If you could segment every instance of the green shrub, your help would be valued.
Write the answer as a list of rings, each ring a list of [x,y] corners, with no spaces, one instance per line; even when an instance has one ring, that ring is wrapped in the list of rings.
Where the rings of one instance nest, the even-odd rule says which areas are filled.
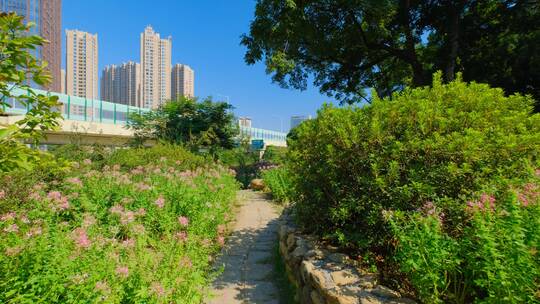
[[[110,157],[104,164],[96,164],[89,159],[72,163],[70,170],[46,178],[34,173],[17,177],[14,173],[0,179],[0,206],[9,205],[10,210],[2,210],[0,218],[0,303],[97,303],[201,303],[206,289],[213,277],[210,262],[223,243],[224,229],[237,188],[237,183],[227,169],[211,164],[179,147],[158,146],[149,149],[111,151]],[[18,186],[21,181],[25,187]]]
[[[531,303],[540,300],[537,293],[540,276],[540,261],[537,251],[540,244],[540,198],[538,185],[528,184],[519,196],[511,192],[504,193],[498,198],[484,194],[477,202],[470,204],[467,223],[462,234],[458,236],[452,236],[444,231],[444,215],[431,206],[426,212],[388,214],[389,221],[392,225],[398,243],[396,257],[402,271],[408,274],[417,290],[421,300],[426,303],[441,303],[445,302],[460,303]]]
[[[266,170],[262,172],[262,177],[264,181],[265,185],[271,193],[273,198],[274,199],[280,202],[292,202],[292,183],[288,172],[286,168],[282,167],[278,167],[272,169]]]
[[[494,263],[514,265],[513,261],[524,248],[517,246],[512,251],[506,244],[522,242],[514,239],[500,239],[504,246],[489,242],[480,251],[480,242],[470,243],[470,249],[463,249],[462,241],[473,239],[475,234],[491,228],[485,235],[494,238],[500,233],[508,233],[500,227],[490,227],[490,222],[471,217],[467,209],[467,202],[478,198],[478,193],[491,193],[498,198],[509,189],[508,183],[518,188],[528,184],[535,184],[540,164],[540,114],[532,114],[533,99],[519,95],[505,96],[503,91],[483,84],[465,83],[459,80],[446,84],[441,83],[440,76],[435,76],[432,88],[407,89],[386,100],[375,99],[370,106],[337,108],[327,105],[320,110],[316,119],[303,123],[289,139],[289,159],[287,167],[291,175],[297,220],[306,228],[336,241],[341,245],[361,251],[364,258],[379,257],[376,261],[385,261],[382,269],[387,272],[396,241],[394,233],[382,214],[390,212],[403,213],[407,220],[400,222],[404,231],[401,235],[416,240],[407,251],[422,256],[421,248],[426,251],[424,265],[417,265],[419,274],[403,268],[405,275],[409,276],[423,299],[433,303],[458,294],[448,291],[448,281],[442,280],[445,271],[463,272],[467,269],[463,261],[465,252],[501,252]],[[506,297],[516,285],[528,286],[538,281],[538,277],[522,276],[522,280],[513,281],[515,276],[497,277],[490,273],[492,265],[487,264],[472,270],[486,273],[484,278],[478,276],[455,279],[452,284],[465,284],[473,289],[464,288],[462,299],[490,300],[497,296]],[[414,214],[431,203],[445,217],[441,226],[429,220],[422,220]],[[539,226],[529,227],[527,222],[513,219],[513,227],[517,232],[529,229],[532,238],[538,240]],[[533,264],[520,258],[518,272],[527,267],[539,267],[538,260]],[[414,256],[401,261],[419,262]],[[513,212],[509,204],[501,213]],[[492,278],[500,283],[487,284]],[[530,292],[521,296],[530,299]],[[469,257],[478,261],[478,257]]]
[[[229,167],[235,171],[236,175],[236,179],[241,183],[244,188],[247,188],[252,180],[256,178],[260,177],[260,172],[258,166],[259,159],[259,155],[258,151],[251,151],[247,144],[240,147],[232,149],[226,150],[221,150],[218,154],[218,158],[221,163]]]
[[[268,162],[276,165],[280,165],[285,164],[287,158],[286,154],[287,154],[287,147],[268,146],[263,156],[263,159]]]

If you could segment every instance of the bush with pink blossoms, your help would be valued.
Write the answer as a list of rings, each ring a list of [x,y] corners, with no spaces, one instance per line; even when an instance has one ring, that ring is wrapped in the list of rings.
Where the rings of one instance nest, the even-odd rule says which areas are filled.
[[[224,242],[226,219],[239,186],[228,170],[198,156],[193,155],[178,146],[158,146],[150,149],[126,149],[106,152],[116,163],[95,157],[85,152],[78,167],[74,167],[60,175],[35,177],[29,173],[0,177],[0,188],[5,194],[0,201],[0,302],[90,303],[98,302],[113,303],[200,303],[208,291],[207,287],[215,276],[209,261],[220,249]],[[24,188],[16,187],[14,180],[22,181]],[[25,183],[25,177],[32,181]]]
[[[440,74],[435,74],[431,87],[405,89],[384,100],[375,98],[370,105],[338,107],[325,104],[315,119],[304,122],[289,134],[286,168],[292,189],[293,210],[300,227],[345,249],[361,261],[380,271],[382,283],[418,295],[424,302],[477,303],[522,303],[539,301],[533,294],[537,293],[539,264],[530,262],[530,255],[537,257],[538,244],[527,241],[523,234],[538,237],[540,226],[528,226],[529,220],[519,220],[519,216],[531,218],[537,208],[530,196],[538,183],[537,171],[540,167],[540,113],[533,113],[534,100],[526,96],[506,94],[500,89],[477,83],[465,83],[460,78],[448,83],[443,82]],[[392,227],[382,214],[402,216]],[[461,278],[448,278],[453,274],[465,275],[470,273],[475,275]],[[508,271],[501,271],[497,264],[510,266]],[[515,194],[513,200],[503,195],[508,191]],[[482,242],[477,241],[476,235],[484,237]],[[395,251],[401,252],[396,262]],[[463,246],[469,240],[470,247]]]
[[[408,274],[421,300],[425,303],[531,303],[539,301],[538,284],[540,277],[540,257],[538,252],[540,244],[540,193],[538,186],[528,185],[527,195],[514,189],[502,193],[496,197],[482,193],[477,200],[469,202],[467,208],[468,215],[464,220],[461,233],[450,234],[445,226],[449,224],[439,210],[435,207],[429,211],[421,210],[412,213],[390,212],[384,213],[396,238],[396,253],[395,258],[402,272]]]

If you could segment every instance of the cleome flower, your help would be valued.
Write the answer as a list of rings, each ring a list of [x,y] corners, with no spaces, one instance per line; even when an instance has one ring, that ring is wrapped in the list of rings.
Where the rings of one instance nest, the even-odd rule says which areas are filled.
[[[179,218],[178,216],[178,221],[182,226],[187,227],[189,224],[189,220],[188,218],[184,216],[180,216]]]
[[[180,263],[179,262],[180,267],[185,268],[192,268],[193,264],[190,258],[186,256],[185,256],[181,258]]]
[[[177,232],[175,236],[178,241],[183,242],[187,241],[188,236],[187,233],[188,232],[182,231],[178,232]]]
[[[467,204],[467,210],[472,211],[477,211],[475,210],[484,211],[493,211],[495,208],[495,203],[496,199],[491,195],[490,195],[483,193],[478,201],[468,201]]]
[[[82,187],[83,185],[82,181],[78,178],[77,177],[74,177],[66,179],[66,182],[77,186]]]
[[[79,248],[86,249],[90,247],[91,246],[91,242],[89,238],[85,229],[83,228],[78,228],[73,231],[73,238],[75,242],[75,245]]]
[[[129,275],[129,268],[126,266],[118,266],[115,271],[117,275],[123,278],[127,278]]]
[[[155,204],[159,209],[160,207],[160,209],[164,207],[165,203],[165,199],[161,196],[159,197],[155,200]]]
[[[158,282],[153,282],[151,285],[151,293],[155,294],[158,297],[163,297],[165,294],[165,290],[163,286]]]
[[[5,221],[14,220],[16,217],[16,213],[12,211],[13,212],[9,212],[4,214],[0,216],[0,221]]]
[[[15,233],[19,231],[19,229],[18,225],[14,224],[11,224],[4,228],[4,231],[8,233]]]

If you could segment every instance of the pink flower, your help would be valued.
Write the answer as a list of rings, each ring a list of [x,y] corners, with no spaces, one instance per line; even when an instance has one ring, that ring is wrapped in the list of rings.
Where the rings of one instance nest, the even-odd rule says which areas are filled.
[[[107,293],[111,290],[110,289],[108,285],[107,282],[99,281],[95,283],[95,290],[103,293]]]
[[[19,227],[15,224],[12,224],[10,225],[5,228],[4,229],[5,232],[11,233],[15,233],[19,231]]]
[[[60,200],[62,198],[62,194],[60,192],[56,191],[52,191],[47,194],[47,198],[51,200]]]
[[[187,268],[191,268],[193,266],[192,262],[190,258],[186,256],[184,256],[180,261],[180,267]]]
[[[490,208],[493,209],[495,208],[495,199],[492,195],[488,195],[484,193],[481,196],[480,200],[484,206],[488,206],[488,204]]]
[[[165,203],[165,199],[161,196],[157,199],[156,199],[155,204],[159,209],[160,207],[160,209],[164,207]]]
[[[121,277],[126,278],[129,276],[129,270],[127,266],[118,266],[115,271],[117,272],[115,273]]]
[[[121,167],[119,164],[115,164],[115,166],[114,164],[112,170],[115,171],[119,171]]]
[[[189,224],[189,220],[188,218],[184,216],[180,216],[178,219],[178,220],[180,224],[181,225],[185,227],[187,227]]]
[[[33,236],[40,235],[42,234],[42,228],[38,226],[37,226],[29,229],[26,234],[26,237],[29,238]]]
[[[153,282],[151,285],[151,292],[155,294],[155,295],[159,297],[163,297],[165,294],[165,290],[162,285],[158,282]]]
[[[30,221],[27,216],[23,214],[23,215],[20,216],[20,221],[26,224],[29,224],[30,222]]]
[[[96,219],[93,215],[89,214],[85,214],[83,218],[83,222],[82,226],[86,228],[87,228],[95,224],[96,223]]]
[[[135,213],[131,211],[127,211],[122,214],[121,215],[120,221],[123,225],[127,225],[129,223],[133,222],[135,219]]]
[[[141,182],[142,183],[139,183],[135,184],[136,189],[140,191],[144,191],[152,189],[151,188],[151,186],[147,185],[146,184]]]
[[[5,199],[6,195],[5,191],[4,190],[0,190],[0,200],[1,200]]]
[[[67,197],[64,197],[60,200],[59,201],[58,208],[61,210],[66,210],[70,208],[70,205],[68,200]]]
[[[137,212],[136,213],[137,216],[141,216],[141,217],[146,215],[146,209],[144,208],[139,208]]]
[[[77,186],[82,187],[83,185],[82,181],[78,178],[77,177],[74,177],[66,179],[66,182],[70,183]]]
[[[221,247],[224,246],[225,242],[225,238],[222,236],[218,236],[217,241],[218,243]]]
[[[113,214],[122,214],[124,210],[123,206],[119,205],[116,205],[112,207],[108,210]]]
[[[90,247],[91,246],[91,242],[88,237],[86,230],[85,230],[82,228],[78,228],[73,231],[75,242],[77,247],[86,249]]]
[[[41,200],[42,198],[39,192],[36,192],[32,191],[29,196],[30,199],[37,201]]]
[[[526,207],[529,205],[529,201],[527,197],[527,196],[522,193],[519,193],[518,195],[518,199],[522,204],[525,208]]]
[[[90,159],[84,159],[83,162],[85,165],[89,165],[93,163],[92,162]]]
[[[183,231],[179,231],[181,232],[176,233],[176,238],[181,242],[185,242],[187,240],[188,236],[187,237],[187,232]]]
[[[1,217],[0,215],[0,221],[6,221],[15,219],[16,215],[16,213],[14,212],[9,212],[5,214],[4,213]]]
[[[121,242],[122,246],[126,248],[130,248],[134,247],[135,243],[136,242],[132,239],[127,239]]]

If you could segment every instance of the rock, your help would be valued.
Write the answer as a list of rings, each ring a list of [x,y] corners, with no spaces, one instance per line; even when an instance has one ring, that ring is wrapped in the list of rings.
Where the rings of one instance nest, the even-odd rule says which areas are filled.
[[[324,304],[326,303],[322,297],[316,290],[312,290],[310,294],[310,298],[313,304]]]
[[[278,235],[281,241],[282,240],[286,240],[286,238],[288,234],[289,227],[286,225],[281,225],[278,231]]]
[[[307,252],[308,251],[306,247],[304,246],[299,246],[295,248],[290,255],[291,259],[294,259],[296,263],[297,262],[299,263]]]
[[[354,284],[360,281],[360,280],[359,276],[349,269],[345,269],[343,270],[331,272],[331,276],[334,282],[339,286],[345,285]]]
[[[261,191],[264,190],[265,187],[264,182],[262,179],[253,179],[250,183],[250,188],[257,191]]]
[[[296,243],[296,238],[294,234],[292,233],[288,235],[286,243],[287,245],[287,249],[289,252],[292,251]]]
[[[306,284],[308,284],[310,283],[309,278],[310,280],[310,274],[313,270],[314,266],[311,262],[307,261],[303,261],[300,266],[300,273],[302,281]]]
[[[325,255],[323,251],[319,249],[311,249],[305,254],[305,258],[308,259],[324,259],[325,257]]]
[[[314,267],[311,272],[311,273],[310,277],[312,281],[311,281],[314,287],[319,290],[328,290],[334,287],[335,287],[330,277],[329,272],[321,268],[316,268]]]
[[[371,289],[371,293],[375,295],[380,297],[392,299],[393,298],[399,298],[401,297],[400,293],[399,293],[389,288],[381,285],[377,285],[372,291]]]
[[[342,263],[342,264],[346,263],[349,258],[347,255],[340,253],[333,253],[328,256],[328,258],[329,260],[336,263]]]
[[[318,303],[314,303],[311,297],[311,294],[312,290],[309,285],[305,285],[303,289],[302,288],[302,293],[301,298],[304,300],[300,302],[303,304],[316,304]],[[322,303],[324,304],[324,302]]]
[[[378,280],[378,275],[376,274],[368,274],[361,276],[358,284],[358,285],[363,288],[370,289],[374,288],[377,284]]]
[[[345,293],[343,292],[344,290],[338,287],[335,287],[330,289],[326,289],[322,291],[324,294],[325,298],[329,304],[359,304],[359,299],[357,296],[355,292],[351,292]]]
[[[374,296],[369,294],[363,294],[359,296],[359,300],[360,304],[380,304],[385,303],[381,301],[381,300]]]
[[[405,298],[400,298],[398,299],[393,299],[388,301],[387,300],[385,304],[417,304],[417,302],[411,299]]]

